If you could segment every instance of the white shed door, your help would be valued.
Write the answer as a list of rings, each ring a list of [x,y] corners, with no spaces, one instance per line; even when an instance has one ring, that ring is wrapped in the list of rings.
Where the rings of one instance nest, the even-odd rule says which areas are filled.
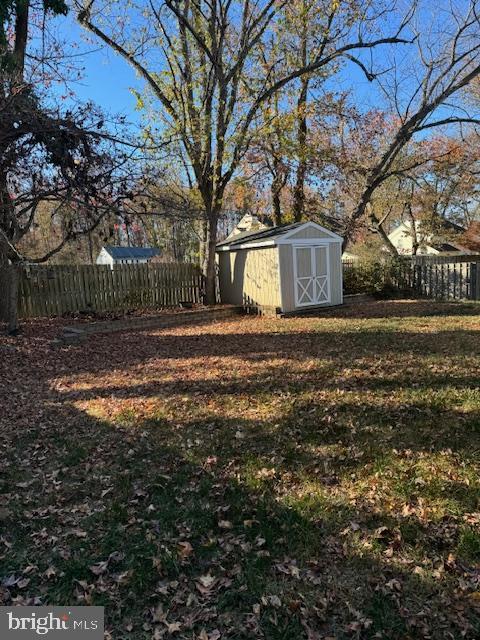
[[[293,246],[295,300],[296,306],[304,306],[325,303],[330,301],[329,262],[329,249],[328,245],[315,246]]]

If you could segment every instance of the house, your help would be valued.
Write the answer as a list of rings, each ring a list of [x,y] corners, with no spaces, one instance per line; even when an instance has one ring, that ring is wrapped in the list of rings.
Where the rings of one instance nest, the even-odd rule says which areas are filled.
[[[233,230],[227,238],[227,240],[233,237],[239,233],[242,233],[248,231],[258,231],[269,228],[258,219],[258,217],[252,214],[245,214],[241,219]]]
[[[289,225],[250,231],[237,232],[218,244],[216,249],[219,279],[220,301],[224,303],[254,307],[261,312],[277,312],[288,313],[314,307],[327,307],[343,304],[342,281],[342,237],[314,222],[301,222]]]
[[[145,247],[127,247],[104,245],[96,258],[96,264],[101,265],[109,265],[112,269],[114,265],[123,264],[144,264],[150,262],[152,259],[160,254],[160,250],[157,248]]]
[[[418,255],[437,255],[459,253],[471,253],[462,243],[462,236],[465,232],[465,229],[459,225],[447,220],[442,220],[439,224],[438,230],[434,233],[430,230],[423,229],[421,222],[416,222],[415,227],[417,238],[419,245],[417,252]],[[398,251],[399,255],[413,255],[413,240],[412,225],[410,221],[403,221],[387,236]]]

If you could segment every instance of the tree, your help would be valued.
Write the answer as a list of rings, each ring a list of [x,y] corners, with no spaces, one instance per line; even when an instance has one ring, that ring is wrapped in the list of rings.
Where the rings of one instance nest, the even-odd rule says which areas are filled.
[[[127,16],[115,21],[116,3],[100,4],[95,0],[76,0],[79,22],[121,56],[137,71],[161,108],[157,113],[157,137],[164,139],[165,134],[180,141],[187,162],[193,173],[202,202],[206,224],[206,251],[205,255],[206,297],[208,303],[215,302],[215,250],[218,226],[225,191],[249,148],[259,113],[265,103],[284,87],[307,74],[316,74],[337,60],[347,57],[363,66],[356,56],[361,50],[370,50],[382,44],[406,42],[402,35],[407,21],[400,18],[389,36],[371,37],[368,29],[379,13],[383,15],[383,4],[367,0],[355,2],[356,9],[363,19],[354,27],[343,20],[343,10],[352,2],[319,2],[318,10],[326,12],[328,29],[316,34],[315,55],[305,63],[289,62],[284,73],[275,74],[281,62],[273,60],[267,69],[260,64],[262,46],[271,37],[282,39],[282,24],[279,18],[287,1],[265,0],[253,3],[248,0],[166,0],[162,2],[130,3]]]
[[[29,55],[28,27],[30,14],[33,9],[55,14],[66,13],[66,4],[58,0],[50,0],[40,3],[23,1],[3,3],[0,26],[1,57],[0,62],[0,245],[3,257],[13,262],[22,261],[26,256],[30,261],[41,262],[47,260],[70,241],[93,230],[107,213],[119,207],[127,207],[130,196],[129,153],[121,148],[119,138],[104,130],[104,116],[91,104],[69,109],[46,105],[42,91],[42,82],[50,81],[47,71],[38,76],[36,63],[32,69],[26,65]],[[18,250],[19,243],[34,225],[37,211],[48,203],[57,219],[61,216],[63,232],[56,245],[43,255],[23,256]]]
[[[67,8],[63,0],[45,0],[39,3],[32,0],[11,0],[0,3],[0,264],[46,261],[65,247],[67,243],[92,232],[110,212],[128,210],[132,200],[131,187],[139,177],[132,174],[131,158],[137,153],[135,144],[127,148],[115,131],[105,131],[103,114],[90,104],[68,109],[55,106],[51,98],[46,99],[47,87],[52,80],[51,74],[58,51],[52,57],[48,51],[35,52],[36,35],[29,27],[36,25],[39,17],[39,29],[43,28],[49,16],[67,13]],[[55,221],[55,232],[49,240],[44,253],[25,254],[31,247],[27,237],[46,207]],[[18,269],[14,268],[10,290],[10,331],[17,330],[16,305]]]
[[[301,221],[305,214],[305,185],[311,157],[322,152],[318,148],[314,151],[309,142],[309,114],[322,104],[318,97],[318,92],[321,86],[328,77],[334,74],[339,67],[338,61],[334,61],[315,74],[305,74],[300,77],[292,91],[293,96],[294,134],[293,146],[294,154],[294,181],[292,187],[292,217],[295,222]],[[316,0],[299,0],[286,6],[285,13],[286,29],[292,42],[292,47],[296,52],[296,66],[306,67],[321,54],[323,43],[318,41],[316,36],[319,32],[328,33],[331,27],[329,22],[331,15],[320,6]],[[354,1],[342,6],[341,19],[347,24],[352,24],[363,16],[357,12],[357,5]],[[310,91],[315,91],[317,97],[313,100],[309,96]]]
[[[402,61],[393,60],[391,73],[380,80],[380,86],[391,105],[391,113],[395,115],[380,152],[366,173],[364,187],[357,203],[346,221],[344,236],[346,248],[354,236],[356,227],[369,207],[369,217],[376,216],[370,204],[374,194],[383,184],[395,176],[402,175],[429,161],[432,157],[425,146],[425,154],[412,157],[410,163],[404,151],[412,140],[437,128],[480,123],[480,117],[474,112],[467,111],[463,93],[480,75],[480,45],[478,39],[480,20],[478,0],[470,0],[463,11],[454,4],[442,2],[438,10],[438,16],[429,16],[432,25],[428,30],[424,24],[419,27],[416,40],[417,56],[415,62],[407,58]],[[414,77],[411,72],[412,64],[417,71]]]

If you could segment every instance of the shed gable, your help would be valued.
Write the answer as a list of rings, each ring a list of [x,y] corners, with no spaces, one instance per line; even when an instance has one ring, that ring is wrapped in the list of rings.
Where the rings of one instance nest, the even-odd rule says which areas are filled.
[[[342,238],[333,232],[313,222],[307,222],[299,227],[288,232],[279,240],[279,243],[286,242],[290,242],[298,240],[325,240],[342,242]]]

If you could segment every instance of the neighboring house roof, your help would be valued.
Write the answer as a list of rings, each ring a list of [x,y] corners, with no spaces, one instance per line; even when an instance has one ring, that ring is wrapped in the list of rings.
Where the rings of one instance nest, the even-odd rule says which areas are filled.
[[[443,253],[448,252],[460,252],[464,249],[458,245],[456,245],[446,242],[441,242],[439,243],[426,243],[431,247],[439,252]]]
[[[421,246],[430,248],[439,253],[469,253],[463,243],[457,243],[454,239],[449,241],[448,236],[443,240],[441,236],[440,230],[453,232],[457,234],[457,238],[461,241],[461,235],[465,230],[461,225],[445,219],[440,219],[437,224],[437,229],[435,233],[429,232],[425,235],[422,235],[423,226],[421,221],[415,223],[415,227],[419,235],[419,239]],[[411,236],[411,225],[410,221],[402,221],[388,236],[391,241],[395,244],[399,238],[403,235]]]
[[[440,218],[435,221],[435,228],[439,230],[440,229],[461,233],[465,232],[465,228],[458,224],[446,219]],[[395,227],[391,233],[393,233],[398,230],[402,228],[409,231],[411,227],[411,222],[408,220],[404,220]],[[421,233],[425,225],[420,221],[416,221],[415,225],[417,232]]]
[[[106,245],[102,248],[115,260],[122,259],[148,259],[160,254],[160,250],[158,248],[144,247],[126,247]]]
[[[439,226],[444,228],[448,230],[452,230],[460,233],[465,232],[465,227],[463,227],[463,226],[446,219],[442,219],[440,220],[440,224]]]
[[[230,247],[235,248],[246,244],[251,245],[260,244],[271,241],[271,244],[275,244],[275,241],[286,237],[295,230],[308,225],[317,227],[330,234],[332,238],[340,241],[343,239],[333,232],[313,222],[299,222],[292,224],[269,228],[259,231],[248,231],[239,233],[232,237],[221,242],[216,245],[218,249]]]
[[[232,238],[240,233],[258,231],[264,230],[269,228],[259,220],[257,216],[250,214],[245,214],[242,218],[238,223],[231,233],[227,236],[227,240]]]

